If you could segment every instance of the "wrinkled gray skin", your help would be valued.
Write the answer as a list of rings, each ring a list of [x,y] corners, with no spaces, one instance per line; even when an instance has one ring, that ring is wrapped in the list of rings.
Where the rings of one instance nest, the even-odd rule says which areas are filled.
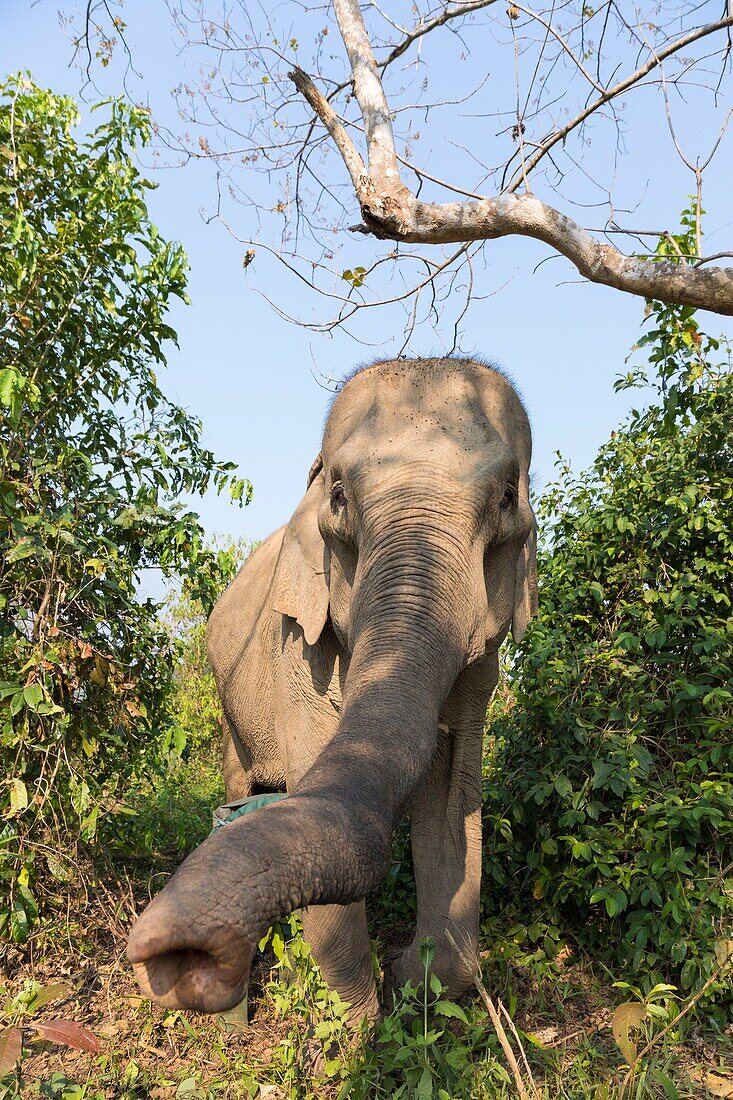
[[[351,1005],[352,1020],[378,1011],[363,901],[388,868],[391,832],[409,807],[419,910],[414,940],[392,967],[395,984],[421,977],[417,946],[430,933],[436,941],[435,971],[456,997],[471,983],[444,934],[449,927],[457,943],[477,947],[481,861],[481,748],[485,712],[498,677],[497,649],[510,628],[520,637],[536,608],[535,525],[528,497],[531,438],[526,413],[508,381],[482,363],[451,359],[381,362],[353,376],[336,398],[306,493],[289,523],[260,546],[216,605],[208,627],[209,654],[224,708],[226,786],[230,800],[263,789],[287,789],[289,797],[216,831],[185,862],[132,928],[128,952],[143,992],[169,1007],[222,1012],[242,999],[257,942],[273,922],[303,907],[305,931],[328,983]]]

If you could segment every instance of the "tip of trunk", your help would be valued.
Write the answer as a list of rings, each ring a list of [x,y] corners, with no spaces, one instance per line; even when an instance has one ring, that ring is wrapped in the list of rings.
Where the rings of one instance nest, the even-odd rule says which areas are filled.
[[[128,943],[127,956],[133,967],[136,979],[144,994],[167,1008],[183,1008],[208,1013],[224,1012],[241,1002],[246,994],[250,966],[253,952],[231,928],[207,929],[205,936],[197,933],[194,928],[180,929],[175,913],[167,912],[167,907],[154,902],[135,924]]]

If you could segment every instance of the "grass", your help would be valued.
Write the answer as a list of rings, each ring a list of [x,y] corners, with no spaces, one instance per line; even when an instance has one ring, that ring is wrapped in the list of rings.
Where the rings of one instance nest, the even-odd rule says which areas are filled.
[[[350,1039],[343,1021],[344,1006],[325,987],[302,939],[273,936],[252,970],[248,1028],[226,1031],[221,1020],[159,1008],[140,996],[124,958],[125,939],[132,920],[186,851],[208,833],[211,809],[223,798],[218,772],[195,763],[178,765],[158,784],[149,783],[136,794],[128,831],[109,840],[115,853],[86,888],[50,914],[24,947],[5,947],[0,974],[0,1023],[23,1026],[24,1054],[17,1071],[0,1080],[0,1100],[14,1096],[90,1100],[290,1098],[338,1100],[389,1097],[419,1100],[499,1100],[519,1095],[497,1035],[480,998],[453,1007],[429,968],[429,944],[425,950],[427,981],[417,990],[408,988],[368,1041]],[[630,992],[615,989],[607,972],[564,948],[541,969],[530,956],[503,962],[487,936],[479,963],[491,995],[505,1005],[517,1035],[509,1040],[525,1052],[536,1090],[527,1094],[545,1100],[635,1100],[733,1097],[733,1028],[716,1042],[701,1032],[674,1027],[644,1056],[626,1087],[627,1065],[613,1033],[614,1011]],[[99,1050],[87,1052],[46,1040],[32,1024],[53,1019],[77,1021],[97,1037]],[[380,933],[393,920],[408,922],[411,904],[404,894],[405,867],[393,872],[400,896],[380,894],[371,916]],[[628,1037],[639,1050],[675,1016],[676,1004],[661,993],[656,1015],[649,1014]],[[315,1079],[306,1068],[325,1051],[324,1074]],[[50,990],[48,1003],[38,1008],[39,991]]]

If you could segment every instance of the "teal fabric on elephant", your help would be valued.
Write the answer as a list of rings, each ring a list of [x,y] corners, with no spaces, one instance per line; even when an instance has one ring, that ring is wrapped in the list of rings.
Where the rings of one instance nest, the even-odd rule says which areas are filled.
[[[288,797],[283,793],[264,793],[228,803],[215,809],[213,815],[212,832],[246,815]]]

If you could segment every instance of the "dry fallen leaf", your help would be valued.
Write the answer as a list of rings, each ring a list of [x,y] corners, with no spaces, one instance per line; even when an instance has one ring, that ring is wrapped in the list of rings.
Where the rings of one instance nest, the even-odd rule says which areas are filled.
[[[728,1100],[733,1097],[733,1079],[720,1076],[715,1073],[707,1073],[705,1077],[705,1084],[707,1088],[713,1096]]]
[[[0,1077],[4,1076],[12,1071],[21,1055],[22,1043],[22,1033],[18,1027],[12,1026],[0,1030]]]
[[[112,1038],[118,1035],[120,1031],[118,1024],[114,1021],[109,1021],[97,1027],[97,1033],[104,1038]]]
[[[42,1034],[44,1038],[52,1042],[58,1043],[95,1053],[99,1051],[99,1043],[95,1035],[76,1021],[69,1021],[56,1019],[42,1022],[33,1022],[32,1026]]]
[[[559,1036],[559,1028],[552,1026],[548,1026],[543,1028],[536,1030],[529,1035],[529,1038],[541,1045],[551,1042]]]
[[[636,1044],[630,1039],[630,1030],[641,1025],[647,1016],[647,1007],[637,1002],[626,1002],[615,1009],[612,1020],[612,1029],[615,1040],[628,1065],[631,1066],[636,1058],[637,1052]]]

